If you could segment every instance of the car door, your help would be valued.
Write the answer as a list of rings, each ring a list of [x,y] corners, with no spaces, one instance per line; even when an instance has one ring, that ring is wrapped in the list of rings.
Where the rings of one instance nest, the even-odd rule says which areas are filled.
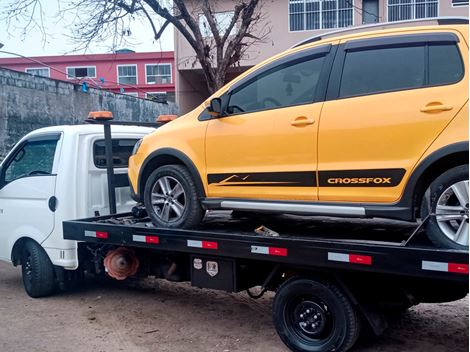
[[[321,47],[308,49],[285,56],[260,68],[231,87],[228,92],[221,97],[223,112],[222,116],[209,121],[206,136],[206,158],[208,189],[208,197],[235,198],[313,200],[317,198],[316,180],[318,119],[320,115],[327,73],[332,62],[333,49],[331,45],[325,45]]]
[[[51,134],[31,138],[19,144],[2,165],[0,177],[0,242],[0,260],[10,260],[12,246],[17,239],[24,236],[32,238],[39,242],[45,239],[54,229],[54,214],[53,210],[56,180],[56,172],[55,165],[57,146],[61,134]]]
[[[399,199],[407,179],[419,159],[468,99],[467,81],[461,53],[467,50],[465,43],[456,33],[427,31],[367,39],[353,39],[344,41],[338,50],[321,118],[319,134],[319,201],[365,202],[393,202]]]

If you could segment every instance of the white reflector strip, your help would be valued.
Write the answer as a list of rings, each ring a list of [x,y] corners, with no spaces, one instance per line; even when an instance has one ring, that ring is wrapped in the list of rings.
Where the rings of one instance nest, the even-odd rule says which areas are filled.
[[[443,262],[423,261],[422,262],[422,269],[425,270],[437,271],[448,272],[449,265],[448,264],[448,263]]]
[[[88,237],[92,237],[96,238],[96,232],[94,231],[87,231],[86,229],[85,234],[85,236]]]
[[[253,253],[262,254],[268,255],[269,253],[269,247],[259,246],[253,246],[252,244],[251,248],[251,252]]]
[[[146,236],[137,235],[133,235],[133,241],[138,242],[144,242],[145,244],[146,240]]]
[[[187,245],[188,247],[203,248],[202,241],[191,240],[187,240]]]
[[[333,252],[328,252],[328,260],[333,261],[345,262],[349,262],[349,254]]]

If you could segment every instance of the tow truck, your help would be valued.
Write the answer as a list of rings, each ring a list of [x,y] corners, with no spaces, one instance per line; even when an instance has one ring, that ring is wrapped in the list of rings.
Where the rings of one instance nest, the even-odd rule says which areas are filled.
[[[123,137],[120,125],[131,131],[131,125],[158,128],[160,124],[113,121],[108,114],[97,113],[86,120],[88,124],[103,131],[100,135],[101,158],[99,162],[106,170],[106,180],[96,192],[107,190],[108,206],[94,211],[93,216],[78,219],[68,218],[72,212],[57,220],[63,225],[56,237],[56,251],[47,246],[51,239],[40,241],[25,235],[10,244],[13,265],[22,265],[23,279],[27,293],[35,297],[53,294],[55,287],[68,288],[78,285],[84,274],[106,275],[121,280],[131,277],[154,277],[176,282],[188,281],[195,287],[234,292],[246,291],[254,300],[268,291],[275,292],[273,307],[274,326],[282,341],[293,351],[305,352],[320,351],[346,351],[353,346],[362,328],[366,327],[378,336],[387,328],[387,312],[404,310],[421,302],[447,302],[460,299],[468,295],[468,250],[434,248],[423,235],[423,226],[434,213],[417,224],[369,219],[348,221],[326,217],[313,219],[291,215],[269,216],[256,213],[248,214],[209,210],[201,226],[191,230],[156,228],[149,219],[143,207],[133,204],[124,211],[122,191],[129,192],[123,172],[115,163],[123,163],[116,137]],[[67,149],[64,142],[54,158],[60,162],[83,159],[94,149],[85,143]],[[56,195],[48,200],[50,211],[55,212],[71,200],[80,201],[80,195]],[[17,146],[2,165],[1,172],[3,184],[9,160],[16,158]],[[68,171],[54,165],[56,170]],[[77,170],[69,165],[69,171]]]

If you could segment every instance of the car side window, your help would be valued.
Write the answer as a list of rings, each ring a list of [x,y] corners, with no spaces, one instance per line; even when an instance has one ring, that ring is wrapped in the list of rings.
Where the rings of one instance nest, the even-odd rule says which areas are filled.
[[[54,158],[58,141],[57,139],[37,141],[28,141],[17,151],[7,167],[5,171],[5,175],[4,182],[8,183],[20,178],[30,176],[36,176],[51,175],[53,166]]]
[[[347,97],[406,89],[418,88],[425,84],[425,45],[416,45],[418,46],[400,47],[391,47],[347,52],[344,63],[340,89],[340,97]]]
[[[133,149],[135,145],[138,141],[138,139],[113,139],[112,144],[113,164],[114,168],[126,168],[128,165],[128,160],[132,153]],[[106,168],[107,166],[106,162],[105,145],[105,140],[98,140],[94,142],[93,149],[93,157],[94,163],[97,168]]]
[[[236,88],[231,92],[227,108],[226,109],[228,114],[234,114],[252,112],[305,104],[313,103],[325,56],[315,56],[307,56],[283,63],[263,72],[249,80],[244,84]]]
[[[429,85],[440,85],[456,83],[464,76],[464,68],[462,59],[458,47],[454,44],[438,44],[429,46]]]

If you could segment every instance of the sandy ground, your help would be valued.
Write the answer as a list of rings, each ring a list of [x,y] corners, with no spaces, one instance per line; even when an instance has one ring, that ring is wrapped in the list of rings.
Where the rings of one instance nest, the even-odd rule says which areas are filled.
[[[0,262],[0,352],[42,351],[46,352],[65,351],[79,352],[120,351],[166,351],[170,352],[205,351],[230,352],[234,351],[267,352],[288,351],[276,334],[271,319],[272,296],[256,301],[251,300],[244,294],[234,294],[193,288],[186,284],[178,284],[150,281],[136,287],[117,283],[90,281],[79,291],[59,294],[53,297],[42,299],[31,299],[24,293],[19,269]],[[361,337],[353,351],[468,351],[468,298],[448,304],[423,304],[413,308],[391,324],[385,335],[379,338]]]

